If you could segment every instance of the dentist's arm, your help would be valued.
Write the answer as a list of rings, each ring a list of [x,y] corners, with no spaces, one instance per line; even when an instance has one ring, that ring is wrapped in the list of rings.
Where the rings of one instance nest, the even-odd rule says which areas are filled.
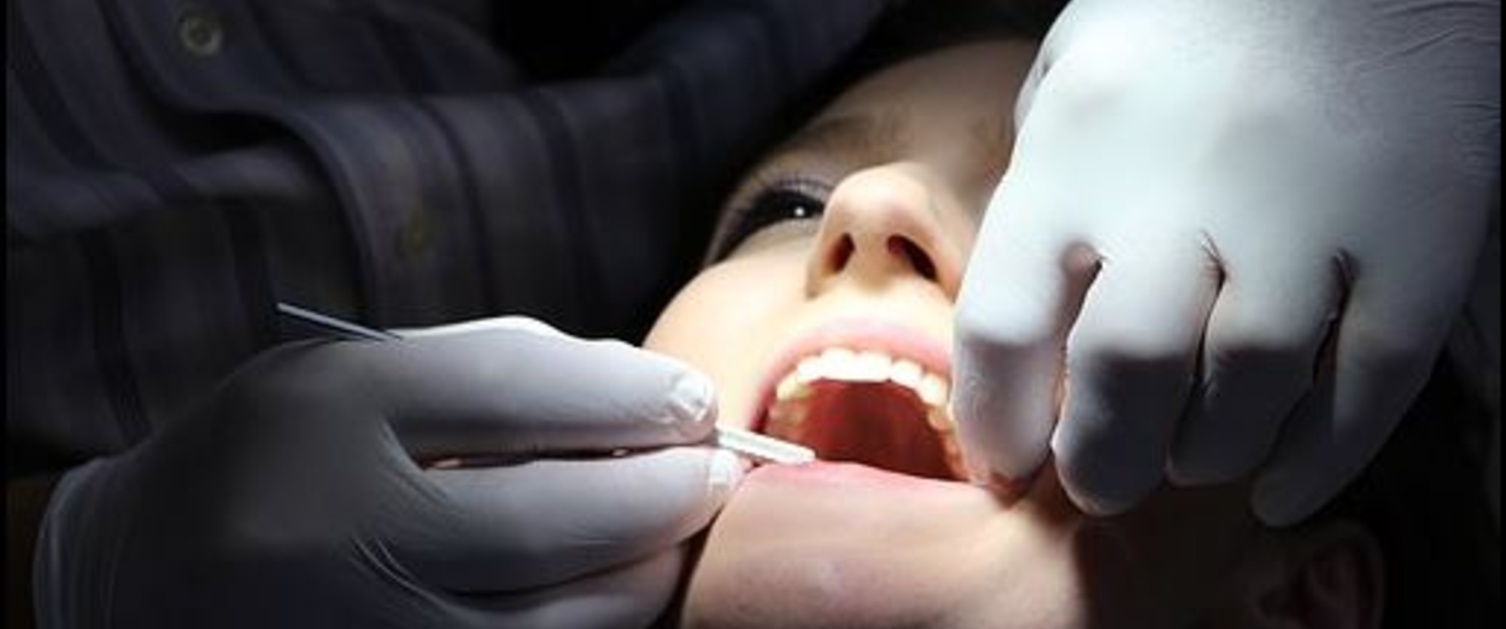
[[[708,448],[675,446],[701,442],[711,434],[715,412],[709,382],[680,365],[617,342],[587,342],[531,324],[484,325],[384,342],[324,342],[287,345],[264,354],[235,373],[196,413],[173,424],[131,452],[70,471],[54,488],[36,548],[35,586],[39,626],[51,628],[202,626],[237,627],[643,627],[661,613],[679,582],[684,541],[708,523],[741,474],[737,458]],[[458,458],[475,460],[476,466],[427,466],[420,464]]]
[[[990,206],[959,300],[955,410],[968,463],[979,477],[1001,483],[1028,476],[1052,454],[1073,499],[1094,513],[1129,509],[1164,479],[1189,486],[1252,478],[1251,507],[1268,524],[1290,523],[1318,509],[1363,468],[1419,390],[1467,292],[1498,189],[1500,2],[1488,0],[1081,0],[1070,4],[1052,28],[1016,108],[1020,129],[1011,165]]]

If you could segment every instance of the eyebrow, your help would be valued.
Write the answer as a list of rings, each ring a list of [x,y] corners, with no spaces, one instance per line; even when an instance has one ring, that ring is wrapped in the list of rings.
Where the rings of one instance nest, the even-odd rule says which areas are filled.
[[[779,156],[801,154],[836,155],[844,162],[856,165],[882,163],[902,152],[909,139],[905,136],[907,111],[898,105],[886,108],[839,115],[820,119],[805,127],[777,146],[771,154]],[[984,175],[1001,176],[1012,149],[1014,136],[1009,119],[982,119],[969,126],[969,140],[975,143],[982,157],[980,169]]]
[[[821,119],[803,128],[777,147],[773,154],[811,153],[824,154],[836,153],[855,163],[877,163],[898,152],[903,143],[904,111],[892,107],[880,110],[845,114]]]

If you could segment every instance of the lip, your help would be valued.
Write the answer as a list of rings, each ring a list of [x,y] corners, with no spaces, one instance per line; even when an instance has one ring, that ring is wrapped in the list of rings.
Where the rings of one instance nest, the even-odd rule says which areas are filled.
[[[759,401],[752,411],[756,414],[747,423],[760,433],[764,428],[767,412],[773,402],[777,383],[796,366],[800,360],[831,347],[841,347],[859,351],[872,350],[915,361],[927,371],[941,376],[950,381],[950,354],[947,347],[929,335],[911,326],[867,317],[842,317],[825,322],[799,334],[776,356],[765,371],[759,386]]]
[[[792,484],[815,483],[877,491],[913,492],[918,491],[958,491],[958,487],[965,487],[969,491],[982,491],[978,487],[956,481],[929,478],[899,473],[859,463],[824,461],[819,460],[795,465],[767,465],[758,467],[751,471],[745,481],[757,478],[760,482],[788,483]]]

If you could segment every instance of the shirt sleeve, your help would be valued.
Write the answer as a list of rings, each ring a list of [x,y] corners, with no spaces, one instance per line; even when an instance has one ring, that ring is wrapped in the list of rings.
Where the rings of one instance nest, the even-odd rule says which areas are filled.
[[[271,304],[290,301],[379,326],[411,326],[500,314],[535,315],[576,334],[632,336],[641,330],[680,271],[675,265],[715,195],[771,128],[777,112],[852,46],[884,8],[878,0],[703,1],[669,9],[589,72],[538,83],[494,35],[494,26],[465,19],[456,2],[257,2],[250,0],[100,0],[72,3],[20,0],[10,8],[7,76],[7,476],[64,466],[129,446],[186,409],[247,357],[283,338]]]

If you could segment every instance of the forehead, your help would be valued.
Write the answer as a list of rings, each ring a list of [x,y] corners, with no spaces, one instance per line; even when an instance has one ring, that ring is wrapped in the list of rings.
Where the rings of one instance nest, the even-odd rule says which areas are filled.
[[[965,44],[944,48],[900,61],[871,74],[847,90],[830,105],[828,112],[836,113],[887,102],[920,105],[924,107],[965,108],[994,110],[997,104],[1011,105],[1022,77],[1033,58],[1034,44],[1021,40],[999,40]]]
[[[1012,110],[1018,89],[1033,57],[1034,45],[1021,41],[999,41],[956,46],[902,61],[872,74],[849,89],[779,148],[775,154],[817,154],[860,165],[907,159],[928,159],[945,162],[960,160],[959,170],[981,170],[996,174],[1006,160],[1013,138]]]

